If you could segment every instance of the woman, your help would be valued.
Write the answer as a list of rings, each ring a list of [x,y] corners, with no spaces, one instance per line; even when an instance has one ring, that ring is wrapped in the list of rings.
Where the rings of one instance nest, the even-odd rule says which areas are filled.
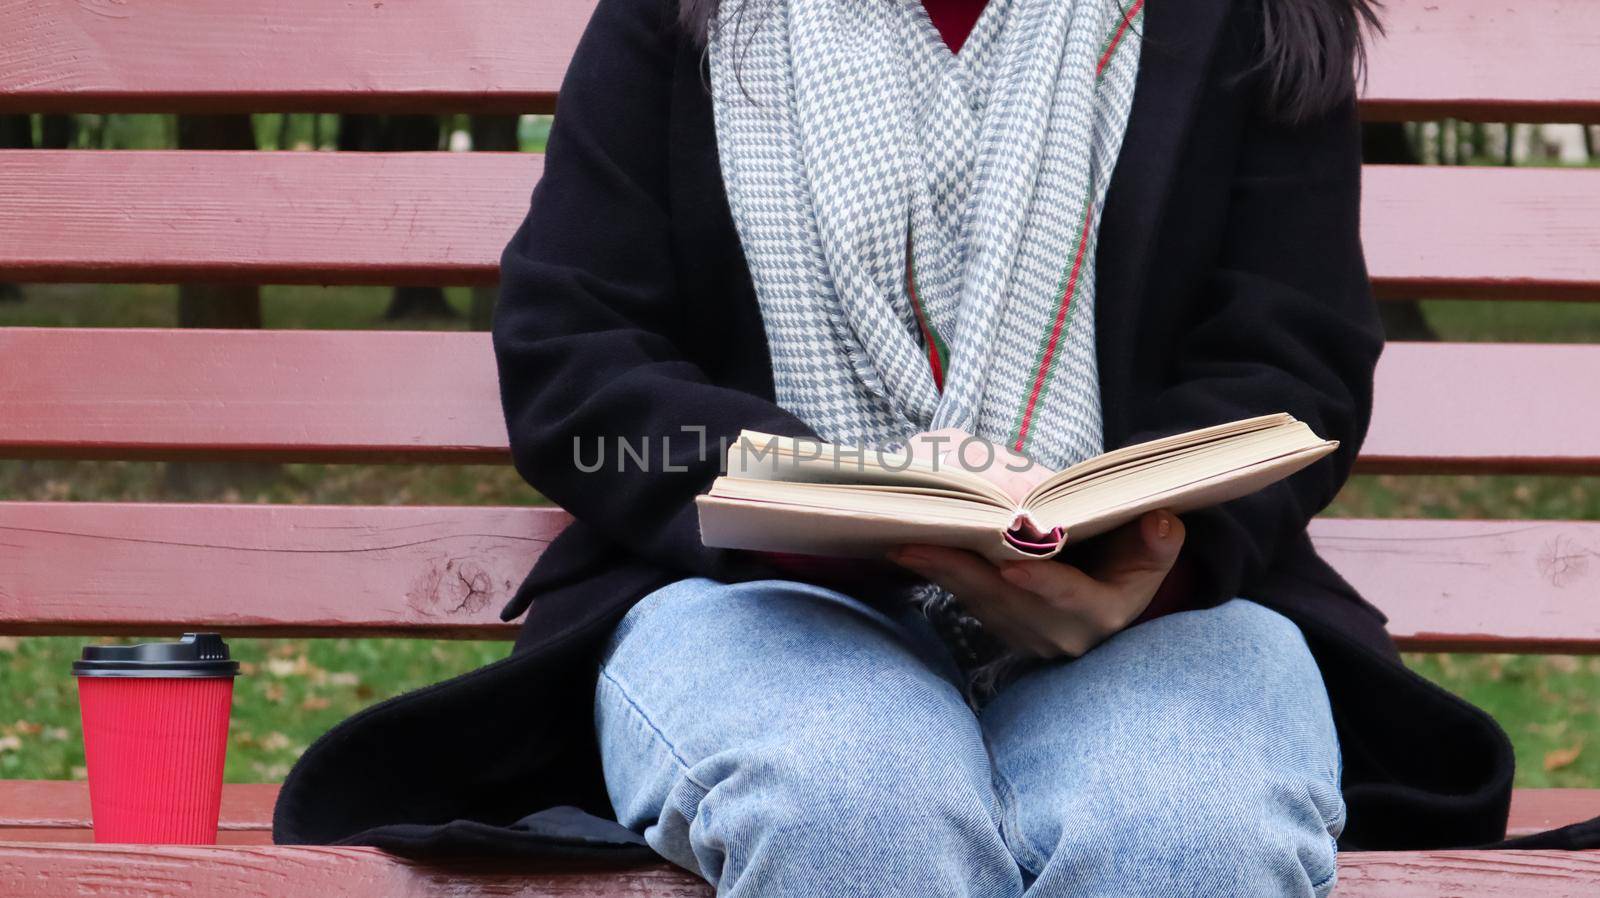
[[[734,895],[1325,894],[1334,882],[1336,849],[1484,844],[1504,836],[1512,763],[1508,742],[1490,719],[1405,670],[1375,611],[1313,552],[1305,526],[1344,483],[1366,427],[1380,336],[1358,239],[1360,159],[1351,74],[1366,0],[939,0],[601,0],[569,70],[531,213],[506,250],[495,341],[515,463],[527,480],[577,519],[546,551],[504,614],[529,616],[511,659],[357,715],[312,748],[285,784],[275,828],[279,841],[358,842],[413,853],[638,854],[641,843]],[[934,452],[927,435],[978,434],[1047,468],[1158,435],[1276,411],[1291,412],[1342,449],[1294,477],[1234,503],[1177,518],[1164,512],[1087,543],[1070,559],[996,567],[962,552],[910,546],[895,554],[899,573],[712,549],[700,544],[693,501],[720,469],[719,444],[745,429],[842,441],[906,442]]]

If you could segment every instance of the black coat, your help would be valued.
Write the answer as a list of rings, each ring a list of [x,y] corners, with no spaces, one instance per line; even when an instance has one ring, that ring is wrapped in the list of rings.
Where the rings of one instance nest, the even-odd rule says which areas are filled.
[[[757,305],[720,176],[703,55],[674,25],[675,0],[602,0],[569,68],[531,212],[505,251],[494,338],[514,460],[525,479],[578,520],[551,544],[504,613],[528,616],[510,659],[361,712],[312,745],[285,782],[273,826],[278,842],[378,844],[404,853],[641,854],[640,841],[614,823],[572,810],[534,813],[561,804],[609,818],[591,719],[598,646],[633,601],[688,574],[735,580],[764,574],[742,554],[701,546],[693,501],[718,471],[717,440],[747,428],[800,436],[807,427],[774,404],[770,361]],[[1097,341],[1107,447],[1253,415],[1287,410],[1342,446],[1338,452],[1282,483],[1216,509],[1186,515],[1186,553],[1205,603],[1242,595],[1285,613],[1306,633],[1330,692],[1345,760],[1346,848],[1446,847],[1489,843],[1504,837],[1513,768],[1511,744],[1488,716],[1404,669],[1376,611],[1314,553],[1304,528],[1344,483],[1369,421],[1373,369],[1382,341],[1359,242],[1359,134],[1353,106],[1293,127],[1263,115],[1259,79],[1248,72],[1261,47],[1261,25],[1254,0],[1150,0],[1133,110],[1106,204],[1098,252]],[[600,438],[649,444],[651,472],[611,456],[598,472],[579,471],[573,441],[590,461]],[[706,427],[707,452],[686,426]],[[681,471],[662,472],[664,452]]]

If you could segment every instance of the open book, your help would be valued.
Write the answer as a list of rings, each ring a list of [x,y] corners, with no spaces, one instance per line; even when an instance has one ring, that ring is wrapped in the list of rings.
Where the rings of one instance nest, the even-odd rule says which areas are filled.
[[[1129,446],[1091,458],[1052,475],[1019,503],[957,459],[956,451],[941,461],[895,452],[855,449],[746,431],[728,450],[727,470],[697,502],[703,542],[706,546],[846,557],[880,557],[899,544],[918,543],[970,549],[996,561],[1054,556],[1070,539],[1079,541],[1114,528],[1152,510],[1186,511],[1238,498],[1294,473],[1338,447],[1286,413],[1238,421]]]

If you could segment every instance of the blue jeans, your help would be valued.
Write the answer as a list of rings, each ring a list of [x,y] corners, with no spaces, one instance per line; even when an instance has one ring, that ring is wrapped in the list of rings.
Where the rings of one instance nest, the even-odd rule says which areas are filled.
[[[1246,896],[1326,895],[1334,886],[1336,839],[1344,820],[1339,752],[1325,687],[1300,631],[1283,616],[1246,600],[1169,616],[1124,631],[1078,660],[1045,665],[1015,679],[976,712],[963,699],[954,662],[917,611],[887,614],[842,593],[777,579],[736,585],[690,578],[647,595],[620,623],[605,652],[594,705],[606,783],[618,820],[641,833],[659,853],[732,896]]]

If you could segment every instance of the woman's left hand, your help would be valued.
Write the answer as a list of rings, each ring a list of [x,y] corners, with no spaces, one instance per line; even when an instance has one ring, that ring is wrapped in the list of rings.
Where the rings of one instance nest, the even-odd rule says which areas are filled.
[[[923,545],[903,546],[889,558],[955,595],[963,607],[983,624],[986,630],[1017,651],[1043,658],[1080,655],[1133,622],[1146,609],[1178,557],[1185,533],[1181,519],[1167,511],[1152,512],[1094,540],[1098,553],[1082,569],[1054,559],[1006,562],[998,565],[970,551]]]

